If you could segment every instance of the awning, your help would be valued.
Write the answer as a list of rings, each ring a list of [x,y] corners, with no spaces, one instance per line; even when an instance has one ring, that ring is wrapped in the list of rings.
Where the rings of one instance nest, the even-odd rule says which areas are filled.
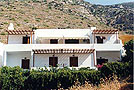
[[[89,39],[89,37],[38,37],[38,39]]]
[[[93,34],[114,34],[119,31],[117,30],[93,30]]]
[[[33,50],[34,54],[85,54],[92,53],[96,50],[94,49],[35,49]]]
[[[8,35],[27,35],[34,34],[34,31],[32,30],[6,30],[7,33],[8,31]]]

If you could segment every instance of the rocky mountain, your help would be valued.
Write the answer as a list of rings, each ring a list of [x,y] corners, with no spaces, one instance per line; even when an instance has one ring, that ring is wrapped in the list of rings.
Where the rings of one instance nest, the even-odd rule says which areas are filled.
[[[9,24],[9,23],[13,23],[15,27],[15,29],[26,29],[45,28],[60,28],[58,29],[65,28],[89,28],[92,26],[98,27],[96,28],[98,29],[109,29],[113,28],[121,30],[133,30],[133,18],[134,20],[133,13],[134,12],[132,4],[130,3],[126,4],[110,5],[107,6],[90,4],[89,2],[86,2],[82,0],[0,0],[0,31],[2,31],[6,30]]]
[[[134,25],[133,21],[134,23],[134,2],[126,3],[119,4],[113,5],[105,5],[107,6],[101,5],[96,5],[88,3],[83,2],[86,4],[82,5],[87,8],[96,18],[98,18],[99,21],[106,24],[107,25],[117,29],[125,31],[128,30],[133,30]]]

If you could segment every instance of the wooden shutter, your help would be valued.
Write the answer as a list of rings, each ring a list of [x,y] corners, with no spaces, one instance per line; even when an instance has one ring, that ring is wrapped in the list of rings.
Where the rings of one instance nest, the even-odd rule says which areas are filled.
[[[30,60],[28,59],[22,59],[22,68],[25,69],[29,69]]]
[[[24,37],[23,38],[23,44],[30,44],[30,37],[26,36]]]
[[[70,67],[78,67],[78,57],[70,57]]]
[[[49,65],[55,67],[57,66],[58,62],[58,57],[49,57]]]

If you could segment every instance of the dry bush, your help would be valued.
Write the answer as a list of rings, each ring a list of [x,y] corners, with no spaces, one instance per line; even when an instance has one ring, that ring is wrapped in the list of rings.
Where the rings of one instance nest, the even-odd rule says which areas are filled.
[[[102,78],[101,83],[103,83],[98,86],[95,86],[87,82],[86,81],[84,85],[80,85],[80,83],[78,82],[74,83],[76,84],[69,89],[72,90],[133,90],[133,86],[134,84],[128,83],[127,84],[126,80],[123,80],[121,81],[116,77],[112,78],[106,79],[105,80],[103,79]]]

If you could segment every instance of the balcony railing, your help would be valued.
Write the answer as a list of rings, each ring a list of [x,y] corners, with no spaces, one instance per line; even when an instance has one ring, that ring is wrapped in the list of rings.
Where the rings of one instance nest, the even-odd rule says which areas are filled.
[[[6,44],[8,45],[4,45],[5,50],[8,51],[32,51],[34,49],[89,49],[104,50],[119,50],[123,47],[119,44]]]

